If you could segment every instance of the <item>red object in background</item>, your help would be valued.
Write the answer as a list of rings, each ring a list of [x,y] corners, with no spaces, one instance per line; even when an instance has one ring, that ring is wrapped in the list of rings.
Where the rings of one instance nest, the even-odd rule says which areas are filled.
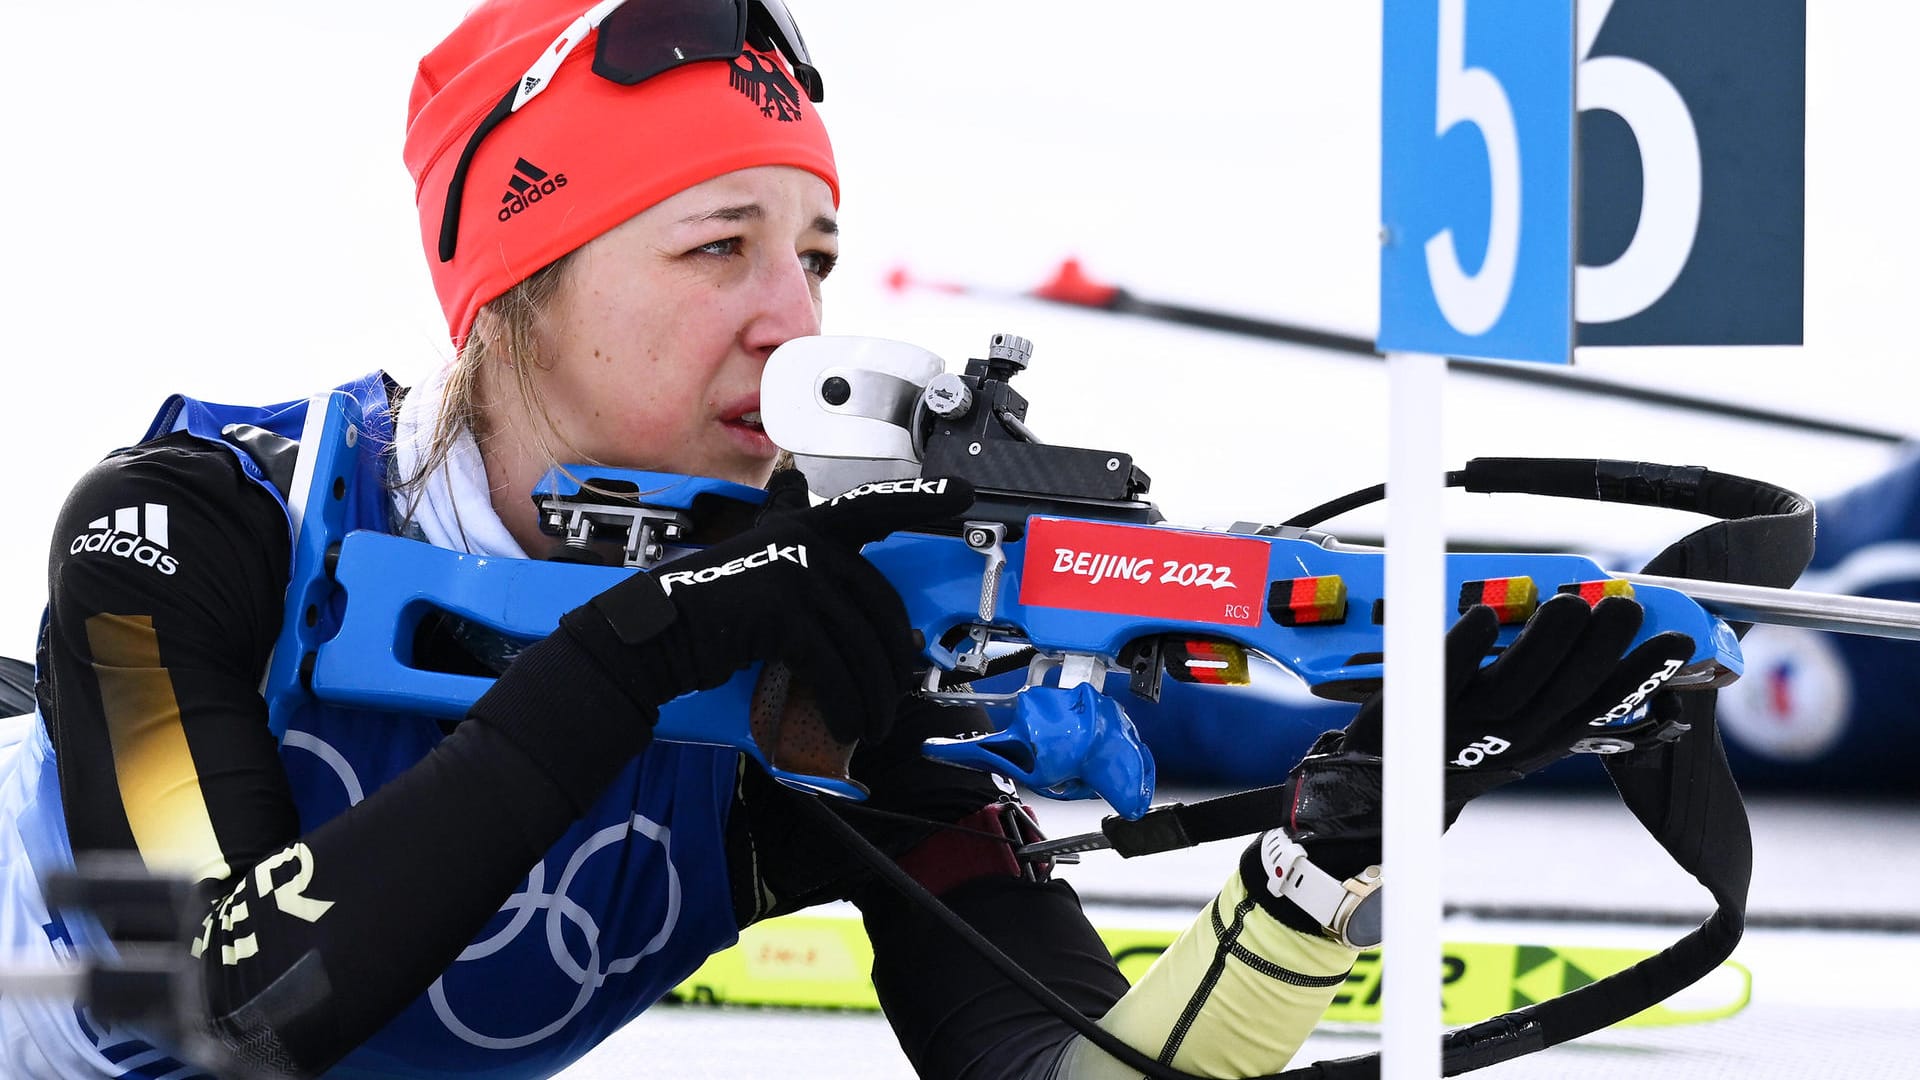
[[[1069,257],[1065,259],[1052,279],[1033,290],[1032,296],[1049,301],[1098,308],[1109,307],[1122,292],[1118,287],[1098,282],[1087,275],[1078,259]]]

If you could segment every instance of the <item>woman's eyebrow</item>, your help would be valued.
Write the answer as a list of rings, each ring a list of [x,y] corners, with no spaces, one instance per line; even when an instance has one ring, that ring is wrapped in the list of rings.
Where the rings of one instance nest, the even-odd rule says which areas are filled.
[[[690,215],[682,219],[682,224],[695,224],[708,221],[717,221],[737,222],[765,218],[764,208],[758,202],[721,207],[707,212]]]
[[[694,214],[682,219],[681,224],[696,224],[713,221],[738,222],[763,219],[766,215],[765,209],[758,202],[720,207],[707,212]],[[822,214],[812,220],[811,229],[829,235],[838,235],[838,223],[832,216]]]

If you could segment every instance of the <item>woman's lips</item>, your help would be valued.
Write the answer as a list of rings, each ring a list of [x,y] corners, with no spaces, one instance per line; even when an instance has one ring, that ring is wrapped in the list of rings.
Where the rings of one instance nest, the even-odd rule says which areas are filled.
[[[772,458],[779,450],[763,430],[760,411],[753,409],[722,421],[722,425],[737,445],[757,457]]]

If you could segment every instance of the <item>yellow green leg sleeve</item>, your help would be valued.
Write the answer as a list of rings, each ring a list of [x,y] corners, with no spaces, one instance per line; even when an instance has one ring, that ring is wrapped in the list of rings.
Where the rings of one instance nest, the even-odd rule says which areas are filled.
[[[1143,1053],[1186,1072],[1211,1077],[1244,1077],[1282,1071],[1310,1032],[1351,970],[1358,953],[1329,939],[1303,934],[1280,924],[1252,902],[1237,871],[1222,890],[1099,1024]],[[1054,1074],[1062,1080],[1116,1080],[1140,1077],[1082,1037],[1074,1038]]]

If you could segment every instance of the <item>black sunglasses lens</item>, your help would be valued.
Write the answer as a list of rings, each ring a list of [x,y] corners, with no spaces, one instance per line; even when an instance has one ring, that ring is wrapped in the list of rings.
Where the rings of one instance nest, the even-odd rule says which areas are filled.
[[[823,85],[794,20],[782,0],[631,0],[616,7],[598,26],[592,69],[596,75],[621,85],[635,85],[684,64],[707,60],[732,60],[739,56],[748,41],[750,12],[755,47],[779,50],[787,59],[798,82],[814,103],[823,100]],[[440,261],[450,261],[455,250],[459,215],[468,168],[481,140],[510,113],[516,90],[512,88],[471,136],[451,179],[439,242]]]
[[[764,36],[773,47],[777,47],[787,57],[796,77],[812,101],[818,103],[824,99],[823,81],[815,66],[796,22],[782,0],[748,0],[747,6],[753,10],[750,25],[756,36]]]
[[[744,4],[739,0],[630,0],[613,11],[598,27],[593,66],[595,74],[622,85],[633,85],[681,65],[698,60],[731,59],[739,55],[745,40]]]

